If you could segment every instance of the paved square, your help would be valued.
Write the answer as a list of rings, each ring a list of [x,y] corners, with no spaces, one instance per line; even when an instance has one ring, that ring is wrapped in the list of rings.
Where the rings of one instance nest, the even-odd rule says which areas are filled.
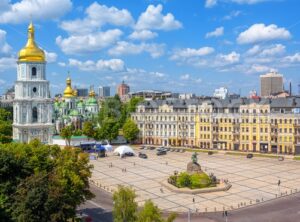
[[[185,212],[190,208],[199,212],[212,211],[242,207],[246,205],[254,204],[259,201],[264,201],[273,199],[281,193],[290,193],[300,190],[300,162],[291,160],[279,161],[277,159],[259,158],[247,159],[244,157],[216,154],[209,156],[205,153],[199,153],[198,160],[203,170],[207,173],[214,173],[220,179],[228,179],[232,186],[228,191],[193,195],[174,193],[161,186],[159,182],[165,180],[176,170],[180,172],[185,171],[187,163],[191,160],[191,152],[180,153],[170,152],[164,156],[156,156],[156,151],[142,151],[148,154],[148,159],[142,159],[138,157],[129,157],[122,159],[109,153],[107,158],[102,158],[90,161],[94,166],[92,179],[97,184],[103,186],[110,191],[115,190],[119,184],[133,187],[138,195],[137,200],[139,204],[143,204],[145,200],[150,199],[162,209],[170,211]],[[280,178],[281,184],[280,188],[276,185]],[[121,171],[126,167],[126,172]],[[112,163],[113,167],[108,166]],[[192,202],[194,197],[195,203]]]

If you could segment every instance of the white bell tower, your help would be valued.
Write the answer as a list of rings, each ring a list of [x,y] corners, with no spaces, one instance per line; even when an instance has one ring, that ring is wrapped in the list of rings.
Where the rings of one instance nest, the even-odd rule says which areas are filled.
[[[46,80],[46,67],[45,54],[36,44],[34,40],[34,27],[32,23],[28,26],[28,40],[26,46],[20,50],[17,65],[17,80],[15,83],[15,99],[13,105],[13,138],[15,141],[27,143],[36,138],[44,143],[51,144],[52,142],[53,127],[52,119],[53,103],[50,97],[49,81]]]

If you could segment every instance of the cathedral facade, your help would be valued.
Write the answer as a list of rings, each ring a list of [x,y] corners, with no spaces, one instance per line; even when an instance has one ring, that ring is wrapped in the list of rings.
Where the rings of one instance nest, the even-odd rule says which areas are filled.
[[[44,51],[39,48],[35,42],[34,35],[35,33],[33,24],[31,23],[28,28],[28,38],[26,46],[19,51],[17,65],[17,79],[15,83],[15,96],[13,104],[13,138],[15,141],[27,143],[33,139],[38,138],[42,143],[52,144],[53,126],[54,126],[52,122],[53,104],[50,94],[49,81],[46,80],[46,63]]]
[[[55,98],[54,107],[54,114],[53,116],[55,124],[55,134],[59,134],[62,128],[72,125],[76,129],[82,129],[83,123],[86,121],[91,121],[96,118],[99,111],[99,107],[94,89],[90,89],[88,98],[82,98],[78,97],[76,89],[72,89],[72,82],[69,76],[66,81],[66,87],[63,94],[62,98]]]

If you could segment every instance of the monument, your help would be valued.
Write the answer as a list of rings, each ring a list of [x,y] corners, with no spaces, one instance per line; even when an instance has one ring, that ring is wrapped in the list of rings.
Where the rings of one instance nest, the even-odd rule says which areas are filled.
[[[194,154],[193,152],[191,159],[192,161],[187,164],[187,171],[189,174],[198,173],[202,173],[201,167],[199,163],[198,162],[198,157],[197,159],[198,154],[195,152]]]

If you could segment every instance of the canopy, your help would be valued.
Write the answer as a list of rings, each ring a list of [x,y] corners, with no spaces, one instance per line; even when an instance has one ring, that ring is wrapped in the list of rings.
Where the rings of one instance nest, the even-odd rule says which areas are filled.
[[[109,144],[105,145],[101,145],[105,147],[106,151],[107,151],[111,152],[112,150],[112,146]]]
[[[114,153],[117,153],[121,156],[125,154],[126,153],[131,153],[135,154],[132,148],[128,146],[124,145],[117,147],[114,151]]]

